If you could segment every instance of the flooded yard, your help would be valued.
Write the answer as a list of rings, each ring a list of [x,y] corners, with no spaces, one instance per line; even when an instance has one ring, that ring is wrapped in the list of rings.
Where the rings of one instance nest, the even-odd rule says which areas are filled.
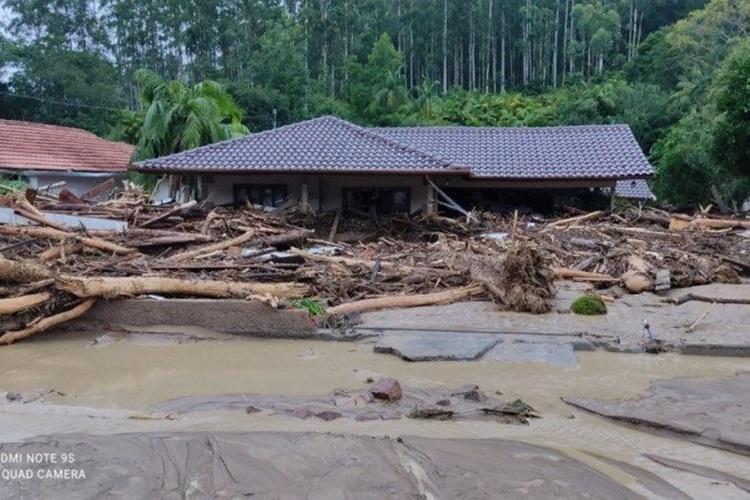
[[[541,364],[517,364],[486,361],[408,363],[394,356],[373,353],[373,346],[360,343],[257,339],[184,331],[177,335],[112,333],[102,337],[89,333],[46,335],[35,340],[0,349],[0,390],[40,400],[26,403],[0,402],[1,438],[5,442],[53,434],[100,434],[178,431],[242,432],[255,431],[314,432],[367,436],[418,436],[461,439],[507,439],[554,448],[590,466],[639,493],[630,474],[595,455],[635,465],[652,472],[691,495],[743,499],[747,493],[735,486],[657,464],[642,455],[649,453],[693,463],[706,464],[732,475],[750,478],[750,458],[692,443],[673,436],[648,433],[580,411],[562,402],[561,397],[616,399],[637,397],[646,391],[653,380],[681,377],[729,377],[749,367],[745,359],[587,352],[578,352],[579,366],[570,367]],[[523,399],[543,415],[525,427],[484,421],[455,421],[439,422],[407,419],[361,422],[343,418],[331,422],[229,410],[189,413],[166,419],[153,408],[168,400],[187,396],[239,394],[306,396],[329,394],[336,388],[364,389],[367,378],[394,377],[406,388],[458,387],[468,383],[478,384],[487,395],[501,393],[504,400]]]

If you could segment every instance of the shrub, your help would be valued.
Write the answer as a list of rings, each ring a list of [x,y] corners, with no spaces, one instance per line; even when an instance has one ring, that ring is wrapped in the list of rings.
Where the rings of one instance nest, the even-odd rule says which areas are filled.
[[[587,294],[576,299],[572,304],[571,309],[574,313],[582,315],[601,315],[607,312],[605,303],[600,296],[592,294]]]

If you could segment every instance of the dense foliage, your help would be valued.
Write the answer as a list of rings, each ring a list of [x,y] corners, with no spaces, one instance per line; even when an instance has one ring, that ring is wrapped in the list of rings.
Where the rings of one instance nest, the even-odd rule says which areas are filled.
[[[460,124],[470,126],[538,126],[563,124],[628,123],[658,171],[654,186],[663,201],[681,204],[706,203],[713,198],[711,187],[728,200],[744,200],[748,193],[748,49],[750,2],[738,0],[156,0],[149,2],[132,0],[0,0],[9,15],[0,42],[0,117],[73,125],[139,144],[139,155],[159,155],[244,131],[257,131],[323,114],[333,114],[368,125]]]

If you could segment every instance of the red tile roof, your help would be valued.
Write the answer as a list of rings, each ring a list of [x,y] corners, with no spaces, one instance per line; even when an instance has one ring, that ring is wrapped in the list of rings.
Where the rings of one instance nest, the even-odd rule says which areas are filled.
[[[19,121],[0,120],[0,169],[29,170],[53,170],[101,172],[125,172],[128,168],[133,150],[132,145],[104,140],[89,132],[74,128]]]

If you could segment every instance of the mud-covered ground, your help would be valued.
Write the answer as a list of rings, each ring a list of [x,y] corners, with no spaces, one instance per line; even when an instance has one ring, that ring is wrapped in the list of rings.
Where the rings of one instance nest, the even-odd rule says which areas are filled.
[[[617,352],[645,352],[652,348],[685,354],[750,357],[750,306],[743,304],[728,304],[691,301],[676,306],[667,301],[689,294],[722,299],[750,300],[750,284],[730,285],[716,284],[675,290],[659,295],[648,293],[637,295],[622,294],[607,306],[608,314],[600,316],[580,316],[570,312],[571,303],[583,293],[590,291],[590,286],[579,284],[560,284],[554,308],[550,313],[539,315],[502,311],[494,304],[487,302],[467,302],[448,305],[414,308],[407,311],[388,310],[365,313],[354,330],[364,336],[374,334],[380,350],[391,351],[408,359],[489,359],[525,362],[532,361],[570,364],[572,351],[601,349]],[[644,321],[648,323],[655,342],[651,342],[643,327]],[[431,333],[444,332],[445,342]],[[614,290],[602,293],[618,293]]]
[[[576,364],[500,360],[407,362],[395,356],[374,353],[371,343],[252,339],[187,328],[164,327],[148,334],[121,331],[53,333],[0,349],[0,388],[7,392],[0,401],[0,453],[30,450],[53,453],[73,453],[87,474],[87,479],[1,480],[5,493],[21,498],[48,496],[79,498],[112,492],[118,496],[203,498],[252,492],[261,499],[280,496],[322,498],[361,496],[361,491],[401,498],[412,494],[438,498],[539,497],[579,497],[583,486],[594,497],[745,498],[741,478],[750,478],[750,458],[690,441],[671,433],[644,432],[566,405],[561,397],[607,400],[639,398],[655,380],[688,377],[731,379],[748,366],[744,359],[576,351]],[[459,413],[466,396],[453,396],[464,384],[477,384],[494,406],[521,399],[541,414],[524,425],[470,412],[445,421],[407,418],[412,396],[432,404],[447,398]],[[406,396],[404,403],[370,402],[384,417],[358,419],[357,397],[344,399],[339,410],[336,395],[359,395],[381,377],[398,378]],[[363,467],[358,457],[373,457],[372,476],[342,472],[347,467]],[[316,410],[321,402],[343,415],[330,421],[301,410]],[[711,473],[674,467],[675,463],[711,466]],[[430,438],[419,442],[407,436]]]

